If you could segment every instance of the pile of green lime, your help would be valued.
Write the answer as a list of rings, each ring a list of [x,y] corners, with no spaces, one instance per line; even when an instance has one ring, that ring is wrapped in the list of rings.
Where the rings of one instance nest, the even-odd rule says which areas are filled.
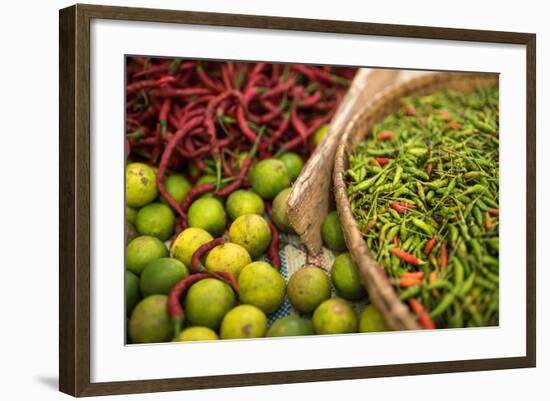
[[[224,197],[211,191],[184,201],[194,186],[214,182],[220,189],[236,178],[224,174],[220,161],[205,160],[199,169],[195,163],[189,163],[184,175],[178,170],[168,170],[163,178],[164,189],[177,204],[189,204],[184,216],[158,192],[157,168],[140,162],[128,163],[126,169],[126,195],[125,224],[126,246],[125,298],[128,340],[135,344],[175,341],[180,342],[252,338],[381,331],[386,329],[380,313],[371,304],[365,308],[358,319],[353,308],[345,299],[354,301],[366,296],[357,267],[347,252],[337,255],[329,274],[319,267],[307,264],[292,274],[286,284],[284,274],[269,263],[270,245],[272,241],[271,220],[277,232],[294,234],[288,211],[288,202],[292,189],[291,185],[298,177],[304,166],[304,160],[297,153],[286,151],[269,158],[254,161],[246,179],[250,183]],[[191,262],[196,251],[220,236],[226,240],[212,245],[201,257],[199,271],[210,273],[185,289],[180,300],[184,312],[182,321],[175,325],[168,313],[168,295],[182,281],[192,277]],[[322,224],[321,235],[326,246],[337,252],[345,250],[345,243],[337,212],[330,212]],[[250,153],[246,151],[228,156],[234,164],[231,168],[236,171]],[[290,302],[294,310],[292,314],[273,321],[286,302]],[[238,292],[230,285],[224,273],[230,273],[238,286]],[[323,126],[315,133],[315,142],[326,133],[327,126]],[[271,204],[271,212],[266,215],[266,202]],[[331,298],[334,289],[340,298]],[[174,327],[182,328],[174,334]]]

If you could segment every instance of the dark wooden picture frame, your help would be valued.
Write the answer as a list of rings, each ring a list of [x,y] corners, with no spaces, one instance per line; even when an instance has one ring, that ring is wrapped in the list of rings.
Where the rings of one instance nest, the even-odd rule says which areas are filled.
[[[59,197],[60,235],[59,239],[60,267],[59,386],[61,391],[74,396],[82,396],[258,385],[395,376],[532,367],[536,365],[536,268],[535,264],[536,244],[536,91],[536,34],[336,21],[133,8],[86,5],[76,5],[61,10],[59,15],[60,37],[60,100],[59,109],[60,131],[60,176]],[[102,19],[186,24],[352,34],[513,44],[526,45],[527,96],[526,143],[527,147],[526,240],[526,356],[519,357],[339,368],[230,375],[203,377],[92,383],[90,377],[90,209],[90,21],[95,18]]]

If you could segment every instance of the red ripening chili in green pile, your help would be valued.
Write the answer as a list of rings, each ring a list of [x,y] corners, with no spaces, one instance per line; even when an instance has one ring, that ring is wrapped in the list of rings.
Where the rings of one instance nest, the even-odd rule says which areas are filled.
[[[349,168],[347,172],[348,197],[356,220],[368,247],[390,278],[401,299],[407,302],[423,328],[465,327],[498,325],[499,251],[499,98],[498,87],[480,88],[469,94],[453,91],[442,91],[423,96],[403,98],[401,108],[383,119],[349,156]]]

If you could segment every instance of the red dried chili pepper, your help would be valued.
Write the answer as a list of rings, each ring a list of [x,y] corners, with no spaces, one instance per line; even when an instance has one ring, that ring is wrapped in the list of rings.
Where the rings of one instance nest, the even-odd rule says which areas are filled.
[[[191,263],[190,270],[195,273],[200,271],[202,266],[201,260],[204,254],[219,245],[220,245],[226,242],[223,238],[216,238],[200,246],[193,254],[191,259]]]
[[[157,173],[157,185],[160,193],[178,213],[180,216],[184,216],[185,213],[177,202],[166,190],[164,184],[164,175],[168,167],[168,164],[174,149],[178,141],[182,138],[193,128],[201,123],[203,119],[202,117],[198,117],[192,120],[191,120],[178,130],[178,131],[168,142],[162,154]]]
[[[214,92],[220,92],[222,91],[222,87],[215,82],[209,77],[208,76],[201,65],[199,64],[196,69],[197,75],[201,82],[209,89]]]
[[[272,266],[279,270],[281,264],[281,260],[279,252],[279,234],[275,225],[271,222],[269,222],[271,233],[271,241],[268,248],[268,256],[270,260]]]
[[[293,107],[291,111],[291,118],[290,116],[291,123],[294,129],[295,129],[299,136],[302,143],[305,143],[308,135],[306,126],[303,122],[299,117],[296,111],[296,107]]]
[[[163,102],[159,113],[159,121],[162,137],[166,137],[166,133],[168,122],[168,115],[170,110],[171,104],[171,100],[170,98],[166,98]]]

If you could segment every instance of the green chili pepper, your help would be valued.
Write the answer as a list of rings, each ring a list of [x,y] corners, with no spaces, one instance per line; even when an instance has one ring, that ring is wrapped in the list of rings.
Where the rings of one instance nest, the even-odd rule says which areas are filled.
[[[427,276],[434,270],[438,272],[438,280],[405,289],[396,288],[402,301],[416,296],[437,320],[438,327],[458,327],[498,324],[499,252],[499,219],[489,209],[498,209],[499,187],[499,138],[493,133],[498,131],[499,105],[498,85],[490,88],[480,88],[469,93],[442,91],[427,95],[407,97],[406,104],[414,105],[415,115],[408,115],[402,110],[389,115],[374,126],[371,133],[348,156],[349,168],[345,176],[348,184],[348,196],[354,217],[362,229],[364,239],[378,262],[394,282],[405,272],[422,271]],[[395,247],[392,243],[398,234],[400,242],[398,248],[422,259],[426,242],[436,237],[438,244],[419,268],[403,262],[389,251]],[[439,264],[442,243],[448,244],[448,267],[443,270]],[[388,206],[393,202],[402,202],[408,205],[402,213]],[[392,159],[381,168],[372,162],[378,156]],[[392,131],[395,135],[383,141],[377,140],[377,135],[383,131]],[[437,114],[444,109],[445,114]]]
[[[431,318],[435,318],[437,317],[446,311],[452,304],[455,299],[455,295],[451,292],[446,294],[438,305],[431,311],[430,316]]]
[[[412,221],[413,224],[420,229],[430,236],[433,236],[434,232],[433,228],[421,220],[417,218],[413,218]]]

